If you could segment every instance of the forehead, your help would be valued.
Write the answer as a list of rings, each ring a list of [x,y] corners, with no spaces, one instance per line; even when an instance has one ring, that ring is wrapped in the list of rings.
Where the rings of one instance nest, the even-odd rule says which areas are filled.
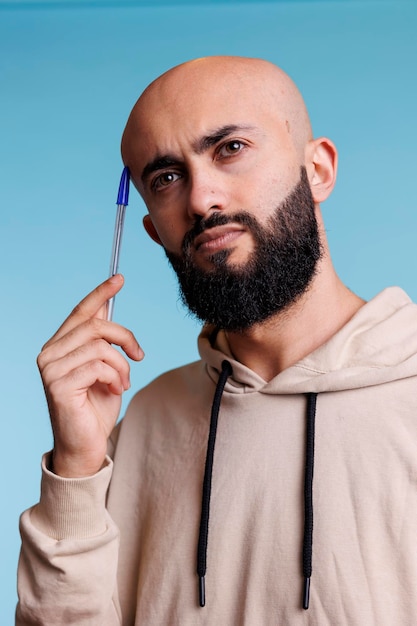
[[[245,121],[256,120],[266,108],[264,104],[265,98],[255,89],[249,89],[245,82],[231,79],[207,85],[204,81],[197,84],[189,83],[182,85],[174,85],[172,90],[168,86],[164,86],[147,97],[138,113],[147,127],[155,131],[159,127],[163,125],[172,132],[176,131],[200,134],[211,128],[215,128],[232,123],[241,123]]]
[[[124,138],[123,154],[125,162],[137,171],[148,160],[164,154],[176,154],[180,156],[184,150],[195,150],[204,138],[215,135],[217,129],[229,129],[254,135],[272,132],[277,133],[287,131],[285,124],[285,114],[272,99],[270,85],[264,81],[244,79],[240,76],[215,77],[209,76],[177,76],[173,73],[164,79],[158,81],[145,91],[133,110],[127,125]]]

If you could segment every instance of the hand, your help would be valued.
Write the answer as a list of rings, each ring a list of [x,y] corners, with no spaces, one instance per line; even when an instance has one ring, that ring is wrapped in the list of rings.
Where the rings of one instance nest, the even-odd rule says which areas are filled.
[[[123,287],[123,276],[117,275],[108,279],[93,291],[77,306],[52,338],[46,343],[37,359],[46,394],[54,436],[53,469],[55,473],[65,477],[80,477],[94,474],[102,467],[107,449],[107,440],[117,420],[120,410],[122,393],[130,387],[130,369],[127,360],[114,346],[120,346],[127,356],[136,361],[140,361],[144,354],[132,333],[120,325],[106,321],[107,301]]]

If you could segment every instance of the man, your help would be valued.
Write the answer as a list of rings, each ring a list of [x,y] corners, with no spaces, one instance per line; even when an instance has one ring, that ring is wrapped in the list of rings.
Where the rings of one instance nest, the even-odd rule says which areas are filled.
[[[276,625],[387,625],[413,623],[417,596],[417,499],[414,494],[417,475],[417,307],[397,288],[388,289],[367,304],[345,287],[336,275],[329,254],[320,207],[334,187],[338,154],[328,138],[314,139],[303,100],[289,77],[267,61],[230,57],[197,59],[168,71],[146,89],[131,112],[122,140],[122,157],[149,211],[143,222],[150,236],[162,245],[178,276],[184,302],[205,324],[199,339],[200,361],[163,375],[136,395],[120,425],[115,428],[122,392],[129,387],[129,366],[115,346],[120,346],[129,358],[138,361],[144,356],[132,332],[105,320],[106,302],[122,288],[122,276],[112,277],[87,296],[44,347],[38,359],[48,401],[54,435],[54,451],[44,458],[41,501],[22,516],[22,551],[20,563],[17,624]]]

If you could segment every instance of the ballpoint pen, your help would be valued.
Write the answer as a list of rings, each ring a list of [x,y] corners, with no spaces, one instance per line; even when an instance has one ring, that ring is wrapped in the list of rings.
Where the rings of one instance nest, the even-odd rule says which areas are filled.
[[[118,271],[121,244],[126,206],[128,205],[130,174],[128,167],[126,166],[123,170],[120,181],[117,199],[117,209],[112,251],[109,276],[114,276]],[[111,322],[113,313],[115,297],[113,297],[108,301],[107,312],[107,320]]]

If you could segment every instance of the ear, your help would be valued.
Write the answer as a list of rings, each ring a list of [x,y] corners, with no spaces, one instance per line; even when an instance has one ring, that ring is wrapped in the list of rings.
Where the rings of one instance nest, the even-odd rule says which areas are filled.
[[[160,245],[162,245],[161,241],[153,223],[149,214],[146,214],[143,219],[143,224],[146,231],[153,241],[154,241]]]
[[[336,147],[331,140],[325,137],[320,137],[309,142],[306,147],[306,166],[311,189],[314,201],[318,203],[322,202],[328,198],[334,187],[336,180],[338,155]]]

